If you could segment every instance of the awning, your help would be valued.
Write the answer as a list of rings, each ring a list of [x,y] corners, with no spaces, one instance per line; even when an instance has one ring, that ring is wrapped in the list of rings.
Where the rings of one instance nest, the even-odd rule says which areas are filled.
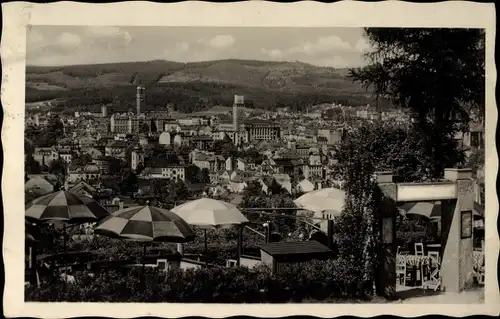
[[[424,217],[430,219],[435,219],[441,217],[441,201],[435,202],[409,202],[399,206],[400,212],[403,212],[407,216],[415,215]]]

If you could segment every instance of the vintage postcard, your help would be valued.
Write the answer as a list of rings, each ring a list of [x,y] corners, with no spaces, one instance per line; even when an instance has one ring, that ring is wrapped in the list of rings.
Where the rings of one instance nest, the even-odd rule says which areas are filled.
[[[284,4],[254,1],[222,4],[195,2],[168,4],[133,2],[99,5],[66,2],[47,4],[13,3],[2,5],[4,21],[2,33],[2,139],[4,155],[2,178],[5,229],[3,252],[6,276],[4,315],[52,318],[93,315],[123,317],[146,316],[283,316],[307,314],[320,317],[344,315],[367,316],[394,314],[399,316],[498,314],[500,302],[497,273],[499,245],[497,225],[498,207],[495,185],[498,163],[494,139],[498,116],[495,98],[496,68],[494,62],[495,18],[494,5],[460,2],[430,4],[341,2],[330,4],[307,2]]]

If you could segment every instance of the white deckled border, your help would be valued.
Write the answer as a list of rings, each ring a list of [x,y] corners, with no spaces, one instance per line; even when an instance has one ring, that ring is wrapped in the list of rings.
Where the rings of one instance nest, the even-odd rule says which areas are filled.
[[[3,71],[1,97],[5,113],[2,131],[4,162],[2,187],[5,225],[3,256],[6,268],[4,306],[6,316],[29,316],[49,318],[95,315],[126,318],[148,315],[175,317],[197,315],[217,318],[235,315],[244,315],[278,317],[292,315],[310,315],[325,317],[347,314],[365,317],[386,314],[413,316],[429,314],[443,314],[453,316],[464,316],[474,314],[497,314],[500,302],[496,273],[499,242],[496,227],[498,204],[496,199],[495,184],[498,163],[495,142],[497,111],[494,93],[496,70],[494,63],[495,19],[494,5],[458,1],[430,4],[419,4],[391,1],[372,3],[361,3],[349,1],[332,4],[309,2],[287,4],[252,2],[218,4],[198,2],[187,2],[171,4],[159,4],[143,2],[133,2],[97,5],[67,2],[47,4],[13,3],[3,4],[3,30],[1,48]],[[413,27],[478,27],[487,29],[487,61],[486,172],[486,237],[486,281],[484,305],[437,305],[413,306],[398,304],[329,304],[243,305],[121,304],[24,303],[23,244],[24,192],[23,169],[24,99],[26,36],[25,28],[27,24],[40,25],[110,25],[114,26],[133,25],[162,26],[225,26],[364,27],[368,26]]]

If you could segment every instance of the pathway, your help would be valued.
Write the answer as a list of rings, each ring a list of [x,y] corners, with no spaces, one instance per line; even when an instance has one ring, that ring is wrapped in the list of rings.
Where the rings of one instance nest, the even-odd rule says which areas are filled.
[[[471,289],[460,293],[447,293],[437,292],[429,290],[425,291],[421,288],[412,289],[398,292],[402,299],[394,302],[398,303],[409,304],[479,304],[484,303],[484,288]]]

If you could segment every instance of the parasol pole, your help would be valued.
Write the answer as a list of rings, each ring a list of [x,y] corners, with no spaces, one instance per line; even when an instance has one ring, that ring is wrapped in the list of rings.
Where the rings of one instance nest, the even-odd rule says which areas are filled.
[[[243,231],[244,225],[239,225],[237,228],[237,266],[240,266],[240,262],[241,256],[243,252],[242,246],[243,238]]]
[[[205,256],[208,252],[207,236],[207,231],[208,230],[204,229],[204,242]]]
[[[66,260],[67,245],[66,240],[66,225],[64,222],[63,227],[63,261],[64,273],[65,275],[64,280],[65,284],[64,285],[64,289],[66,289],[66,285],[68,281],[68,274]]]
[[[205,258],[205,263],[207,266],[208,262],[208,252],[207,235],[207,230],[205,227],[204,232],[204,242],[205,248],[204,246],[205,254],[204,252],[205,257],[204,260]]]
[[[146,243],[143,244],[143,249],[142,268],[141,281],[144,281],[145,273],[145,263],[146,247]]]

